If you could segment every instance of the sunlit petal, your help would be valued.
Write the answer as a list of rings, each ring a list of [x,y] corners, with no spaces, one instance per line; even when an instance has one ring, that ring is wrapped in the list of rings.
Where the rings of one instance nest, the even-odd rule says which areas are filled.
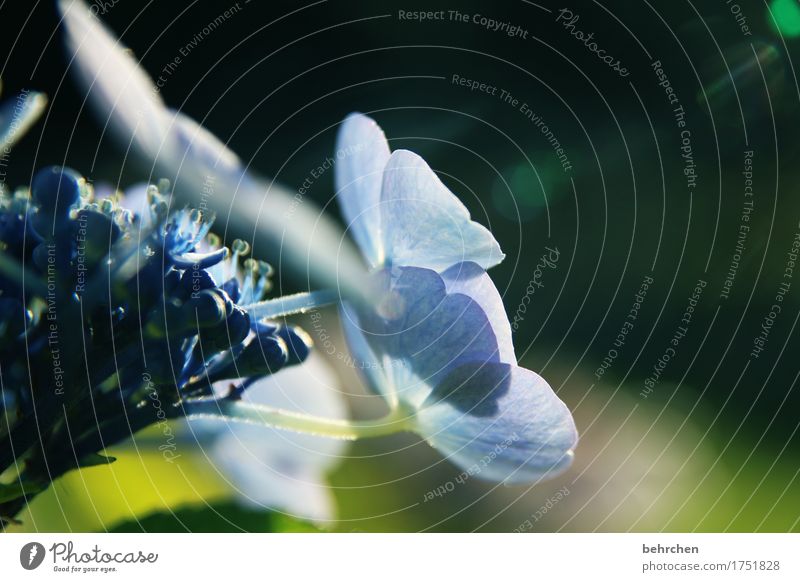
[[[337,199],[348,228],[368,262],[374,267],[378,266],[383,262],[384,254],[383,243],[381,239],[380,195],[384,169],[390,157],[390,151],[385,137],[381,129],[372,119],[360,114],[351,114],[343,122],[338,135],[337,144],[335,174],[336,179]]]
[[[382,233],[387,261],[394,265],[425,267],[436,270],[443,270],[459,262],[472,261],[487,269],[501,262],[505,256],[490,231],[470,218],[469,212],[453,193],[448,190],[423,159],[414,153],[404,150],[398,150],[393,153],[384,171],[381,201]]]
[[[544,477],[551,477],[566,469],[572,461],[572,451],[577,443],[577,432],[570,412],[545,381],[535,373],[520,367],[495,363],[470,363],[455,369],[436,389],[416,415],[420,433],[450,460],[465,470],[477,467],[476,476],[483,479],[505,482],[509,484],[531,482]]]

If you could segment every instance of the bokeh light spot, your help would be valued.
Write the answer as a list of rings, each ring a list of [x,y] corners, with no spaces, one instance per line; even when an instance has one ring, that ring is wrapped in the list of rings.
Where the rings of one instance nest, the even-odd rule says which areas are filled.
[[[768,20],[773,23],[773,26],[777,25],[778,31],[785,36],[790,37],[795,37],[800,36],[800,2],[797,0],[773,0],[770,7],[773,17]]]

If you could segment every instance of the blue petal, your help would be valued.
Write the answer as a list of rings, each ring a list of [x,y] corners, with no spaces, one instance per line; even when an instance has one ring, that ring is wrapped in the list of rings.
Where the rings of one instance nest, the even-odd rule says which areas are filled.
[[[427,399],[417,416],[419,433],[450,460],[473,476],[486,480],[503,481],[509,484],[529,483],[545,477],[553,477],[570,466],[577,441],[577,432],[570,411],[540,376],[526,369],[506,364],[492,363],[470,363],[453,370]]]
[[[398,150],[392,154],[384,171],[380,205],[382,236],[387,262],[393,265],[426,267],[440,272],[455,264],[464,261],[472,261],[487,269],[501,262],[505,256],[490,231],[470,218],[469,212],[453,193],[448,190],[422,158],[407,150]]]
[[[372,119],[361,114],[355,113],[348,116],[342,124],[337,139],[335,178],[338,202],[348,228],[364,256],[372,267],[380,266],[384,259],[384,250],[381,238],[380,196],[384,169],[390,157],[390,150],[383,131]]]
[[[511,328],[501,296],[491,279],[483,268],[473,262],[463,262],[452,266],[441,274],[449,294],[459,293],[468,296],[479,305],[489,320],[498,344],[501,362],[515,365],[517,361],[513,344]]]
[[[373,388],[391,402],[395,398],[413,406],[419,406],[429,395],[433,387],[454,368],[465,362],[500,361],[500,351],[490,320],[476,301],[464,294],[448,294],[444,282],[439,274],[431,270],[412,267],[397,267],[374,274],[373,281],[379,289],[376,295],[377,304],[368,311],[360,313],[356,321],[344,323],[353,356],[361,360],[375,363],[380,372],[367,377],[373,382]],[[344,313],[346,319],[353,314],[352,310]]]

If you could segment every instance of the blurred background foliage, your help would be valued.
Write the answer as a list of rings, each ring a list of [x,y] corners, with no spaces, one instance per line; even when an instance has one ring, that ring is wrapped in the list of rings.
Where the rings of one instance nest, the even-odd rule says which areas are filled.
[[[530,488],[511,488],[470,481],[427,503],[424,494],[455,478],[459,472],[410,435],[356,443],[331,477],[341,519],[324,527],[338,531],[452,530],[613,531],[637,530],[800,531],[797,360],[800,280],[794,282],[758,359],[749,355],[781,282],[800,216],[797,188],[800,96],[794,63],[800,56],[800,8],[796,0],[738,0],[738,13],[726,2],[573,1],[568,8],[581,17],[577,24],[631,72],[624,79],[602,64],[554,18],[562,4],[522,2],[329,1],[312,4],[284,1],[240,2],[241,10],[200,41],[165,79],[163,98],[204,124],[259,171],[297,189],[333,152],[337,123],[352,110],[369,113],[382,125],[393,146],[420,152],[480,221],[491,227],[508,257],[492,274],[512,318],[547,247],[560,249],[558,267],[545,272],[514,338],[522,364],[541,373],[574,411],[582,437],[573,469],[559,479]],[[285,516],[237,506],[232,492],[197,444],[186,441],[181,465],[166,464],[142,434],[141,446],[112,451],[119,462],[71,474],[33,504],[21,527],[30,530],[267,530],[307,528]],[[20,9],[2,8],[5,90],[43,90],[52,99],[47,118],[13,151],[6,178],[9,184],[28,184],[35,167],[66,163],[95,180],[128,185],[143,175],[104,134],[68,77],[54,7],[47,1]],[[102,16],[154,77],[233,2],[118,1]],[[720,297],[737,241],[742,212],[744,151],[753,150],[754,209],[742,258],[728,298]],[[504,89],[543,118],[568,155],[573,170],[565,172],[543,133],[514,104],[451,82],[454,74]],[[687,189],[679,128],[651,64],[659,60],[685,110],[697,175],[697,188]],[[471,22],[400,20],[397,10],[441,10],[483,15],[527,29],[527,38],[513,38]],[[651,395],[642,398],[644,382],[674,336],[698,278],[707,282],[686,333]],[[610,368],[598,379],[595,374],[614,342],[645,276],[654,277],[634,327]],[[336,215],[332,172],[325,172],[306,194]],[[367,416],[371,410],[352,370],[339,366],[355,414]],[[304,281],[279,280],[283,292],[301,289]],[[570,493],[547,508],[548,500],[565,487]]]

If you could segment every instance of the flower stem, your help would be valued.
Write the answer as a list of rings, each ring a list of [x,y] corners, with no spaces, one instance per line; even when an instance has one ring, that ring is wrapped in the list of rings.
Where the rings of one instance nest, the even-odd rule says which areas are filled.
[[[353,421],[328,419],[245,402],[228,398],[220,399],[196,399],[184,401],[184,410],[187,419],[207,418],[259,425],[337,439],[350,440],[388,435],[410,430],[410,421],[412,417],[399,409],[394,410],[380,419],[367,421]]]
[[[244,309],[255,319],[281,317],[299,313],[304,313],[312,309],[332,304],[338,301],[338,294],[332,290],[322,290],[313,292],[299,293],[246,305]]]

